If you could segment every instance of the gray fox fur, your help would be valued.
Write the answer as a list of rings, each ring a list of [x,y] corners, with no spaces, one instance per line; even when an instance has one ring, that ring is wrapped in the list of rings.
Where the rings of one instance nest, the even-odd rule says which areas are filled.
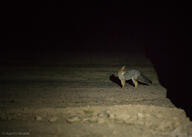
[[[126,79],[127,80],[132,80],[136,89],[138,86],[138,81],[149,85],[150,84],[152,84],[152,81],[150,80],[145,76],[138,70],[134,69],[129,69],[131,70],[126,69],[125,66],[122,66],[118,72],[118,78],[120,79],[122,88],[126,87],[125,86]]]

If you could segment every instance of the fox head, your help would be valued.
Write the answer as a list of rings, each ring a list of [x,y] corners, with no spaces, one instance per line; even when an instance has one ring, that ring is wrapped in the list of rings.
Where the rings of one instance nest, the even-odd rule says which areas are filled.
[[[121,67],[119,71],[122,72],[124,72],[126,67],[125,65]]]
[[[125,71],[126,73],[125,66],[122,66],[118,72],[118,75],[119,79],[125,79],[124,77]]]

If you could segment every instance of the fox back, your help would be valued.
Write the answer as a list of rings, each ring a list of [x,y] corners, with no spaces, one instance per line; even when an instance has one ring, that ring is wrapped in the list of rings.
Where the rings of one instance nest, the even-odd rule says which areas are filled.
[[[128,70],[127,68],[126,70],[124,65],[123,68],[122,66],[118,72],[118,76],[120,80],[129,80],[133,78],[135,79],[139,79],[138,78],[141,74],[138,70],[132,69]]]

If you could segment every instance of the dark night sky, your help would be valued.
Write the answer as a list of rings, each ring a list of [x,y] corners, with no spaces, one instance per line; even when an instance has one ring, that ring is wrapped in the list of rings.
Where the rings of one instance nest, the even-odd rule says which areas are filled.
[[[135,16],[118,13],[118,9],[115,10],[111,9],[110,10],[106,9],[85,9],[67,10],[59,9],[52,11],[48,11],[43,9],[38,13],[32,15],[30,14],[19,15],[19,16],[14,15],[9,21],[8,30],[11,33],[8,33],[8,38],[11,37],[11,43],[17,43],[17,47],[21,47],[21,45],[25,45],[27,43],[30,48],[44,47],[48,43],[51,49],[53,44],[55,48],[63,48],[57,45],[65,45],[65,48],[82,48],[80,47],[88,48],[93,44],[95,48],[105,44],[106,47],[108,43],[123,43],[136,41],[144,39],[142,37],[147,35],[143,35],[145,31],[145,33],[151,32],[151,17],[143,16]]]
[[[42,9],[28,10],[10,10],[9,12],[5,12],[6,19],[5,20],[5,31],[3,39],[5,41],[2,45],[1,50],[1,54],[6,55],[14,55],[13,53],[21,54],[50,52],[64,52],[70,50],[75,50],[79,51],[84,50],[98,51],[102,50],[106,51],[121,49],[125,51],[133,48],[132,44],[135,43],[134,48],[143,48],[151,56],[157,60],[169,62],[167,59],[168,58],[172,61],[176,61],[174,58],[185,60],[190,55],[189,50],[191,43],[191,22],[190,10],[182,8],[144,8],[140,9],[106,8],[84,8],[54,9],[40,8]]]
[[[91,8],[57,9],[51,9],[41,8],[43,9],[28,11],[30,10],[14,11],[14,10],[7,13],[6,25],[5,29],[6,31],[5,35],[6,45],[3,49],[12,50],[22,50],[29,51],[45,49],[49,50],[86,49],[98,50],[99,49],[112,49],[116,50],[116,45],[121,45],[125,48],[129,49],[129,43],[140,43],[140,45],[164,48],[168,46],[173,47],[173,40],[180,38],[180,42],[184,39],[187,31],[189,31],[190,19],[189,12],[183,9],[149,8],[139,9],[135,9],[107,8]]]
[[[176,18],[179,16],[166,15],[166,9],[137,9],[131,10],[116,8],[92,8],[66,9],[48,10],[45,8],[40,10],[28,11],[10,11],[7,21],[6,30],[6,41],[8,42],[6,48],[16,50],[18,49],[27,50],[28,48],[37,50],[39,48],[45,48],[47,49],[52,48],[56,50],[72,48],[81,49],[98,48],[105,47],[106,49],[111,48],[116,49],[112,45],[123,43],[129,45],[126,43],[142,43],[143,45],[147,43],[152,42],[152,39],[157,40],[160,34],[163,39],[161,40],[166,40],[168,34],[162,34],[177,27],[171,25],[175,25],[182,22]]]

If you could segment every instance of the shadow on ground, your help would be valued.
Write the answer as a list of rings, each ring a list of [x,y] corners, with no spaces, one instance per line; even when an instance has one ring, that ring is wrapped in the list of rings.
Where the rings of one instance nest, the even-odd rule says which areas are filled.
[[[118,77],[113,74],[111,75],[110,75],[109,79],[114,83],[115,83],[121,87],[121,83]]]

